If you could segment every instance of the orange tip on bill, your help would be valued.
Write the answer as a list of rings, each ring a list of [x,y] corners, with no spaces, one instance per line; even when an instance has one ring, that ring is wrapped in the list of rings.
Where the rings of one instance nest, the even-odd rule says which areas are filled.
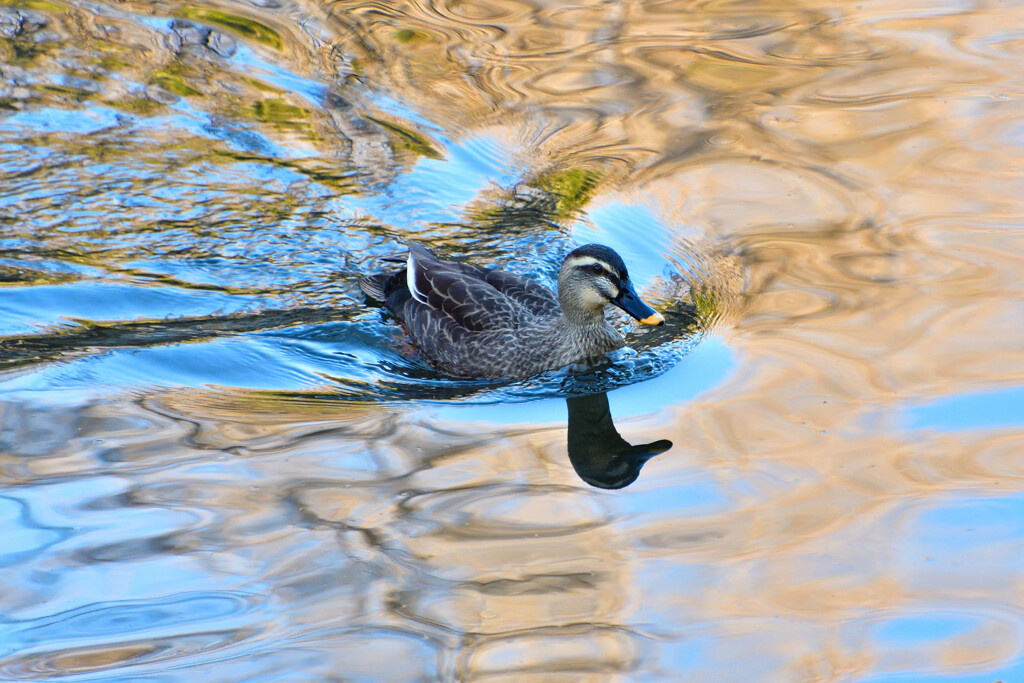
[[[664,323],[664,318],[659,312],[654,312],[653,314],[647,317],[639,320],[641,323],[649,325],[660,325]]]

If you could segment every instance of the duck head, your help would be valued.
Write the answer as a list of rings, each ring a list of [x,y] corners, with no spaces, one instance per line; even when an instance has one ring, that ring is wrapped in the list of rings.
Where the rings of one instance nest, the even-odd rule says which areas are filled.
[[[663,325],[664,317],[640,299],[629,278],[627,270],[620,256],[613,250],[603,245],[589,244],[576,249],[566,256],[560,271],[558,283],[558,295],[565,317],[579,324],[592,324],[603,320],[604,308],[609,304],[617,306],[640,322],[649,325]]]

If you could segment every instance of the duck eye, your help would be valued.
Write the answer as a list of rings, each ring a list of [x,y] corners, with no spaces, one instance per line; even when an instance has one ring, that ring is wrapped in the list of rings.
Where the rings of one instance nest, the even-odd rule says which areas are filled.
[[[604,273],[604,269],[598,264],[592,264],[590,269],[592,273],[596,275],[600,275]]]

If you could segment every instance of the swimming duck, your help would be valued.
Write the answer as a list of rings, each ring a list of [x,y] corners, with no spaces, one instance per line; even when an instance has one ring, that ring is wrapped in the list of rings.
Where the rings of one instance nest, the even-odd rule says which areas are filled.
[[[559,274],[557,295],[543,285],[512,273],[440,260],[422,245],[410,244],[404,269],[374,274],[362,278],[359,284],[366,296],[382,302],[404,325],[426,360],[446,375],[468,378],[521,378],[595,358],[624,346],[623,336],[605,320],[604,311],[609,304],[619,307],[643,324],[662,325],[665,319],[639,298],[632,285],[625,265],[615,250],[594,243],[577,248],[565,257]]]

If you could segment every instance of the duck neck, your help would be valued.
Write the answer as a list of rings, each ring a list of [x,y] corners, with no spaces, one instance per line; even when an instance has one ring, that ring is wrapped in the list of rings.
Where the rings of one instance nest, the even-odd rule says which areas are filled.
[[[559,279],[558,296],[562,314],[562,318],[567,324],[581,328],[605,326],[604,305],[589,306],[582,299],[580,292],[563,282],[563,278]]]
[[[602,311],[598,315],[588,316],[571,316],[565,312],[554,322],[558,332],[554,337],[560,347],[559,351],[575,358],[599,355],[620,348],[624,345],[624,340],[620,333],[606,321]]]
[[[562,308],[562,315],[560,319],[566,326],[581,328],[593,328],[605,327],[607,324],[605,318],[603,309],[589,309],[571,305],[567,307],[563,301]]]

